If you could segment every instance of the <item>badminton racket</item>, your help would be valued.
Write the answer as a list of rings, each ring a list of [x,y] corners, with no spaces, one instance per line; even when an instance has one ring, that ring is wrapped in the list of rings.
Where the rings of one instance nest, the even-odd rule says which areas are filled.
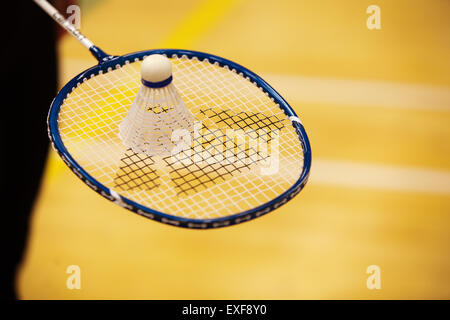
[[[98,64],[82,72],[64,85],[52,102],[48,117],[48,131],[53,147],[70,169],[88,186],[105,198],[144,217],[174,226],[197,229],[215,228],[234,225],[262,216],[280,207],[299,193],[307,182],[311,164],[311,150],[307,135],[299,118],[285,100],[259,76],[239,64],[208,53],[176,49],[156,49],[115,56],[107,54],[89,40],[45,0],[32,0],[37,4],[93,54]],[[189,144],[176,155],[156,156],[136,152],[124,145],[119,136],[119,126],[125,118],[141,85],[140,67],[144,58],[153,54],[165,55],[172,63],[173,83],[185,104],[195,119],[197,130]]]

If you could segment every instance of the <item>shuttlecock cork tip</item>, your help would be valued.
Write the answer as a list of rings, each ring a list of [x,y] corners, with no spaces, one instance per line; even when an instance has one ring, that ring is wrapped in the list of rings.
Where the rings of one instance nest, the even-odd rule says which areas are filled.
[[[153,83],[155,84],[167,81],[172,75],[172,65],[169,59],[162,55],[158,54],[154,54],[145,58],[141,66],[141,75],[142,79],[146,82]]]

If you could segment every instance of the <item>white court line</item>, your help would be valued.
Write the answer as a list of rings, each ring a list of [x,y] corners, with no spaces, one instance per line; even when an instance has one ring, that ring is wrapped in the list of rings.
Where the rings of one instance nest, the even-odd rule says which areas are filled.
[[[395,191],[427,193],[450,195],[450,171],[445,171],[413,168],[409,168],[398,166],[367,164],[330,160],[320,159],[313,159],[309,183],[323,185],[332,185],[342,187],[347,187],[373,189]],[[52,172],[51,176],[58,174],[66,166],[53,149],[48,160],[49,168]]]
[[[291,75],[271,74],[262,74],[262,77],[282,95],[287,101],[296,102],[325,103],[344,105],[357,106],[413,108],[450,111],[450,87],[419,84],[408,84],[392,82],[361,80],[327,78],[323,77],[311,77]],[[85,69],[96,64],[95,59],[64,59],[61,63],[65,70],[62,81],[68,80]]]
[[[366,106],[416,108],[438,110],[450,110],[450,88],[372,81],[363,81],[267,74],[262,76],[289,101],[341,104],[356,106]],[[313,158],[310,182],[319,184],[334,185],[347,187],[372,188],[384,190],[450,194],[450,171],[444,171],[374,164],[365,164]],[[85,68],[96,63],[93,59],[65,59],[63,65],[67,67],[66,76],[73,76]],[[62,161],[52,161],[53,165],[62,165]]]
[[[450,111],[450,87],[375,81],[370,81],[299,76],[289,75],[263,74],[263,78],[281,94],[287,101],[296,102],[326,103],[355,106],[413,108]]]
[[[362,188],[368,188],[385,190],[414,192],[444,194],[450,195],[450,171],[412,168],[401,166],[397,166],[373,164],[367,164],[321,159],[313,159],[310,178],[310,183]]]

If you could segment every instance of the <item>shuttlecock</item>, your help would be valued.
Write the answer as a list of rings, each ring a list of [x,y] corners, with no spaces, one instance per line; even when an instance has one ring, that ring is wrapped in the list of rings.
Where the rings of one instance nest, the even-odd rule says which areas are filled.
[[[172,66],[170,60],[162,55],[154,54],[145,58],[141,66],[141,80],[142,84],[126,116],[119,126],[119,135],[124,145],[131,149],[136,153],[144,153],[150,156],[165,156],[170,155],[175,144],[172,140],[172,135],[175,130],[184,130],[185,133],[192,133],[194,118],[177,91],[172,81]]]

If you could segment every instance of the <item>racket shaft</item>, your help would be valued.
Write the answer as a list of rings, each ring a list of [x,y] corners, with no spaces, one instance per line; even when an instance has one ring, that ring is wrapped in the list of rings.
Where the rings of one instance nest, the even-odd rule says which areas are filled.
[[[48,1],[44,0],[32,0],[37,4],[50,16],[67,31],[73,36],[84,46],[89,49],[95,45],[87,38],[76,28],[66,19],[59,13],[57,9],[52,6]]]

